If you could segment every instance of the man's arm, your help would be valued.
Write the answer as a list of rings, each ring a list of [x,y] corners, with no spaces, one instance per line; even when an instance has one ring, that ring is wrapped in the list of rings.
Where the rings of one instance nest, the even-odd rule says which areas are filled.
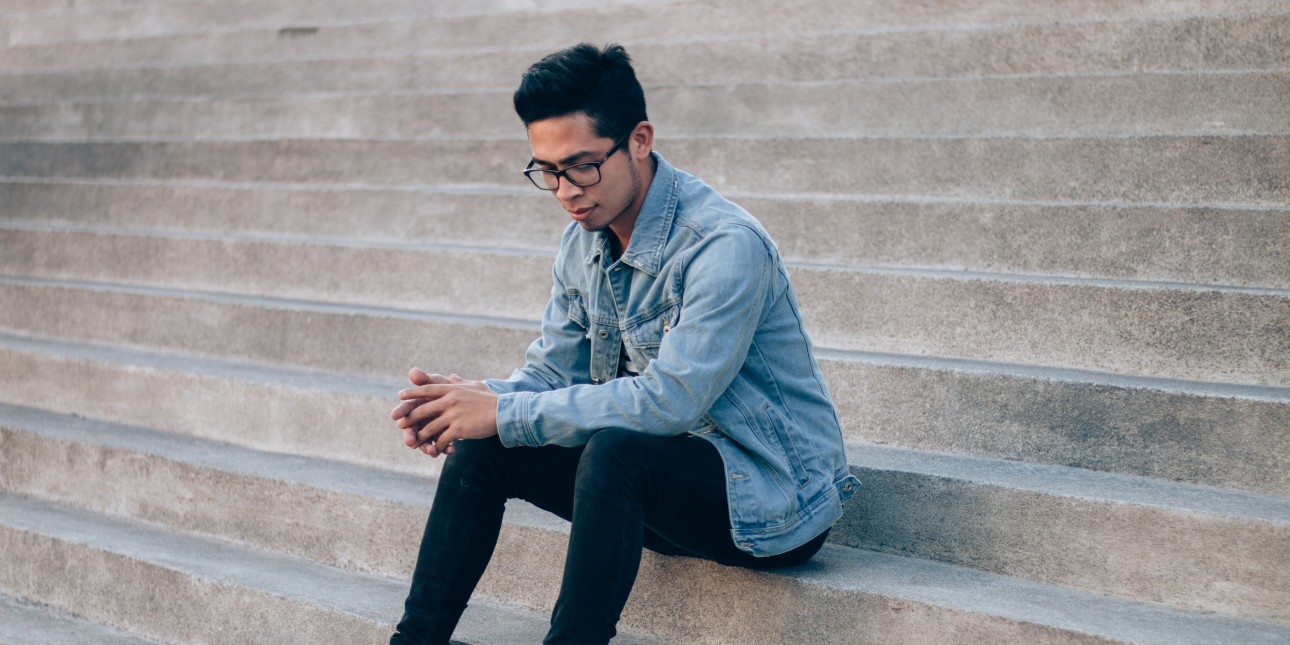
[[[726,389],[743,366],[758,325],[774,296],[775,266],[769,247],[755,231],[739,223],[723,226],[691,250],[683,275],[683,300],[678,324],[664,335],[658,355],[639,377],[616,379],[600,385],[580,384],[550,391],[505,393],[498,399],[497,420],[499,433],[505,445],[580,445],[595,431],[604,428],[628,428],[656,434],[677,434],[690,430]]]

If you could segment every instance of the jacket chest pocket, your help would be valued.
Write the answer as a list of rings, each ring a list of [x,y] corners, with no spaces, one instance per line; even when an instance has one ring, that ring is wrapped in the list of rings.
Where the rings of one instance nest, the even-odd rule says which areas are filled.
[[[668,304],[661,307],[648,316],[634,319],[626,331],[627,341],[634,348],[648,361],[657,358],[663,340],[679,322],[680,310],[679,304]]]
[[[569,294],[569,318],[572,323],[583,330],[584,335],[589,343],[590,363],[590,380],[597,385],[617,377],[622,338],[616,323],[592,315],[582,294],[571,290]]]

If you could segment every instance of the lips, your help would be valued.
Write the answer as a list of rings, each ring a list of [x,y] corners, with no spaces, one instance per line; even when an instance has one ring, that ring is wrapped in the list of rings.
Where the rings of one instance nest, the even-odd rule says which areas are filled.
[[[581,209],[568,210],[572,218],[576,221],[582,222],[587,218],[594,209],[594,207],[579,208]]]

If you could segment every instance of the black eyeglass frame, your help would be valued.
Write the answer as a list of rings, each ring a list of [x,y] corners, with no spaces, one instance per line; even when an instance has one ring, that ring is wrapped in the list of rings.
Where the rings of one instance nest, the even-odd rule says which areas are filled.
[[[587,187],[597,185],[602,179],[600,167],[612,157],[629,138],[635,130],[634,128],[619,139],[600,161],[588,162],[572,165],[562,170],[550,170],[532,167],[532,160],[523,173],[535,187],[542,191],[552,192],[559,189],[559,183],[561,178],[578,187]],[[569,171],[588,167],[594,168],[596,172],[596,180],[586,183],[579,183],[567,175]],[[535,173],[546,173],[556,177],[555,187],[549,187],[535,177]]]

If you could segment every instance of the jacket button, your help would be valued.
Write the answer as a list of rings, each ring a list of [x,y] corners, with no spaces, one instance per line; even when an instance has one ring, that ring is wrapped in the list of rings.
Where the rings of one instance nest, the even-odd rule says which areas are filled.
[[[597,332],[598,337],[603,340],[608,338],[609,334],[607,330],[602,329]]]
[[[842,487],[845,492],[849,492],[853,490],[854,486],[855,485],[851,482],[846,482]]]

